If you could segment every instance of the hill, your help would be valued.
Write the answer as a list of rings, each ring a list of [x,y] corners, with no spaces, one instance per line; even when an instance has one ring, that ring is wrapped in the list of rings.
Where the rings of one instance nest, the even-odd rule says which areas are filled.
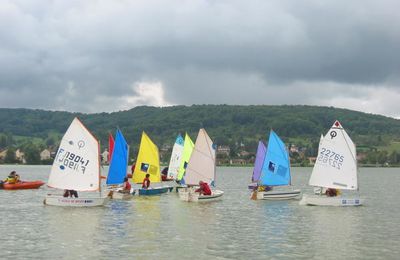
[[[135,153],[142,131],[146,131],[153,140],[160,146],[164,144],[172,144],[178,133],[188,132],[194,140],[200,127],[204,127],[217,145],[228,145],[232,148],[243,147],[250,151],[254,151],[258,139],[266,139],[270,129],[274,129],[287,143],[294,143],[301,146],[314,147],[310,153],[314,153],[321,133],[326,133],[336,118],[340,121],[359,148],[367,150],[389,147],[393,149],[393,143],[400,141],[400,120],[387,117],[331,107],[304,106],[294,105],[272,106],[263,105],[257,106],[207,105],[191,105],[193,106],[153,107],[141,106],[129,110],[110,113],[102,113],[88,114],[26,109],[0,109],[0,149],[10,144],[9,135],[14,136],[13,143],[17,140],[22,144],[26,138],[41,140],[47,145],[57,143],[74,117],[78,115],[91,131],[106,145],[108,132],[115,132],[116,127],[120,127]]]

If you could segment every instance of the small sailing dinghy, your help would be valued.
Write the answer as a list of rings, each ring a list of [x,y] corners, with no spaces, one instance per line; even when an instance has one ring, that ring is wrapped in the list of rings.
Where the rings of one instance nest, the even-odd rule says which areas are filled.
[[[309,185],[316,187],[314,195],[303,195],[300,205],[338,206],[357,206],[362,205],[363,201],[358,196],[352,197],[346,195],[335,194],[337,190],[358,190],[357,170],[356,147],[338,120],[333,125],[326,135],[320,141],[317,158],[309,181]],[[333,190],[334,192],[329,192],[323,193],[324,190]]]
[[[209,184],[213,187],[215,183],[216,169],[216,150],[212,141],[205,130],[206,129],[200,129],[195,143],[194,148],[186,168],[186,173],[184,177],[184,183],[191,187],[179,189],[179,196],[181,200],[186,201],[209,201],[213,200],[220,199],[224,192],[220,190],[212,189],[212,195],[200,195],[195,192],[194,186],[199,185],[200,180]]]
[[[266,146],[263,141],[260,140],[258,144],[256,156],[252,177],[252,183],[249,185],[248,186],[249,189],[253,190],[257,188],[259,179],[261,175],[262,168],[264,161],[267,149]]]
[[[138,188],[138,195],[158,195],[172,190],[173,186],[163,184],[162,186],[154,186],[154,183],[161,183],[161,178],[158,148],[144,131],[142,134],[136,165],[132,179],[132,182],[136,184],[142,184],[142,183],[147,173],[150,175],[150,180],[151,184],[149,188]]]
[[[274,190],[280,186],[291,186],[291,181],[290,160],[288,152],[284,143],[275,132],[271,130],[266,153],[262,166],[260,178],[258,182],[258,189],[254,191],[257,199],[274,200],[296,199],[300,196],[301,192],[300,190],[286,189]],[[266,187],[265,191],[261,191],[260,187]],[[267,190],[273,188],[273,190]]]
[[[101,194],[100,177],[100,155],[99,142],[88,130],[77,117],[72,122],[62,139],[61,143],[53,163],[48,181],[48,186],[55,189],[82,191],[98,191],[95,196],[79,196],[79,198],[70,198],[59,195],[49,194],[45,197],[44,204],[49,205],[60,206],[83,207],[100,206],[104,205],[110,198]]]
[[[126,200],[132,198],[132,194],[122,192],[123,188],[121,186],[124,182],[124,178],[127,177],[127,168],[129,151],[129,147],[121,131],[117,128],[115,141],[113,144],[113,151],[111,159],[110,164],[109,170],[106,182],[109,191],[112,199],[122,199]]]

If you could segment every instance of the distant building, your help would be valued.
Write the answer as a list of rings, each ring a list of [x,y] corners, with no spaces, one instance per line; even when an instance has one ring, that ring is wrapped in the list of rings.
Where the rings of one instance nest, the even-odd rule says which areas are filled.
[[[40,160],[47,160],[51,159],[51,153],[48,149],[44,149],[40,154]]]
[[[15,153],[15,156],[16,160],[17,160],[23,163],[24,165],[26,162],[24,152],[20,151],[20,149],[17,149]]]
[[[105,149],[103,153],[101,155],[102,163],[107,163],[109,164],[110,162],[108,160],[109,153],[107,149]]]
[[[290,149],[288,150],[292,153],[299,153],[299,148],[295,145],[291,145]]]
[[[247,157],[251,155],[252,154],[246,151],[241,151],[240,153],[239,151],[239,156],[242,157]]]
[[[231,165],[246,165],[247,163],[248,162],[244,159],[231,159],[230,162]]]
[[[6,156],[8,150],[6,149],[2,151],[0,151],[0,160],[4,160],[4,159]]]
[[[230,148],[229,146],[225,146],[221,145],[222,146],[218,146],[217,150],[217,154],[222,155],[224,155],[229,156],[230,152]]]
[[[309,163],[310,165],[314,165],[316,161],[317,157],[308,157]]]

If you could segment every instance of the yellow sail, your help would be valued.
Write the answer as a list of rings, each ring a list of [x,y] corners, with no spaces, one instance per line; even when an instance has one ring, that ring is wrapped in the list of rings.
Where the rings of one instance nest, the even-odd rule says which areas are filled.
[[[181,180],[184,175],[186,168],[193,150],[194,145],[189,135],[186,132],[185,137],[183,152],[182,159],[179,171],[177,178],[177,180]]]
[[[161,182],[160,170],[159,155],[158,148],[152,141],[144,131],[142,134],[140,146],[138,155],[132,180],[133,183],[142,183],[144,178],[146,174],[150,174],[150,179],[151,183],[157,182]]]

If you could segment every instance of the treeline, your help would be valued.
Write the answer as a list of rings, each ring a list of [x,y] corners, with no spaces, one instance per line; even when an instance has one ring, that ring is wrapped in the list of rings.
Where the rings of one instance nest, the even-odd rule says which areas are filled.
[[[136,154],[142,131],[146,131],[156,144],[160,146],[168,144],[172,145],[177,134],[188,132],[194,141],[199,128],[204,127],[216,144],[230,146],[232,155],[243,149],[251,152],[255,151],[258,139],[267,139],[269,130],[273,129],[287,143],[291,143],[307,148],[307,155],[316,153],[315,147],[319,140],[321,133],[326,133],[336,119],[340,121],[356,144],[364,147],[363,153],[374,153],[394,141],[400,140],[400,120],[377,115],[330,107],[304,106],[242,106],[220,105],[191,105],[193,106],[153,107],[136,107],[130,110],[111,113],[103,113],[89,114],[23,109],[0,109],[0,149],[11,146],[16,147],[30,143],[40,149],[40,146],[56,145],[75,116],[79,117],[101,142],[103,147],[107,144],[108,133],[114,133],[116,128],[120,128],[131,146],[132,156]]]

